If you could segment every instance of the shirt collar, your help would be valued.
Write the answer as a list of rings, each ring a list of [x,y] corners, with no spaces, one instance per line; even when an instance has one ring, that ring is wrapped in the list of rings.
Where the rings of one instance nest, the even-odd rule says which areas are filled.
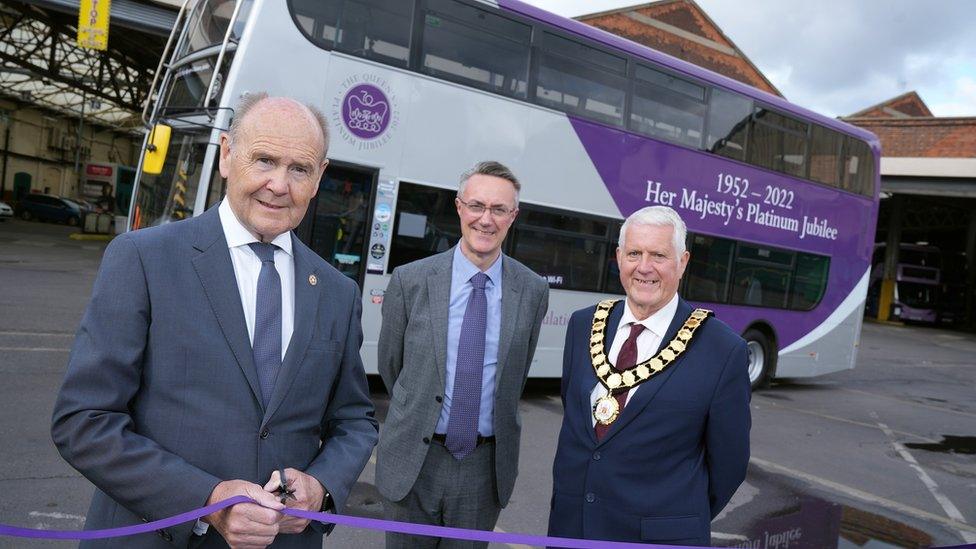
[[[658,337],[663,337],[671,323],[676,313],[678,304],[678,297],[676,293],[667,304],[655,313],[642,321],[638,321],[631,311],[629,303],[625,302],[625,307],[619,324],[618,330],[624,327],[629,327],[631,324],[638,323],[644,326],[646,330],[652,332]]]
[[[453,275],[459,280],[466,282],[470,280],[474,275],[481,272],[463,253],[459,244],[455,248],[453,260]],[[495,261],[485,272],[493,286],[497,286],[501,279],[502,273],[502,258],[504,254],[499,254]]]
[[[260,240],[256,237],[241,224],[236,215],[231,208],[228,200],[224,199],[219,206],[218,210],[225,237],[229,248],[242,247]],[[287,253],[288,255],[292,255],[292,248],[291,231],[286,231],[273,239],[271,243]]]

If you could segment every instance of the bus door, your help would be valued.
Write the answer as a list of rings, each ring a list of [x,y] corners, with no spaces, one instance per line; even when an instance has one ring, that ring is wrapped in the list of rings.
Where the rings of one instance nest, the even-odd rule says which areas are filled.
[[[355,281],[362,287],[366,271],[366,260],[367,248],[370,238],[370,216],[377,178],[377,170],[332,162],[320,180],[318,193],[311,202],[305,217],[296,231],[300,239],[319,255],[341,272]]]

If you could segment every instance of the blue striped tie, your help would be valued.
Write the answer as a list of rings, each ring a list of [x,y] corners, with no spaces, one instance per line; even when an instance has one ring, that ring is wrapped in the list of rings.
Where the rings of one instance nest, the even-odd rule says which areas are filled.
[[[478,272],[470,280],[473,287],[465,310],[459,339],[450,414],[446,436],[445,445],[454,457],[459,460],[473,452],[477,444],[484,362],[487,316],[487,303],[485,288],[488,277],[485,273]]]
[[[274,253],[277,248],[274,244],[257,242],[249,244],[262,263],[257,285],[254,333],[252,351],[259,378],[264,406],[268,404],[281,363],[282,325],[282,316],[281,309],[282,303],[280,278],[274,263]]]

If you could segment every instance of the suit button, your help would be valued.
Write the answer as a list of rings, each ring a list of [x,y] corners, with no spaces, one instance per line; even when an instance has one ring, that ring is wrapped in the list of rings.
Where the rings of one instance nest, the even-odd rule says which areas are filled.
[[[593,503],[596,499],[594,494],[592,493],[587,493],[585,496],[585,501],[588,503]]]
[[[260,436],[261,439],[266,439],[269,437],[270,433],[271,432],[267,429],[265,429],[261,431]]]
[[[158,530],[157,532],[161,538],[168,542],[172,542],[172,535],[168,532],[164,530]]]
[[[430,439],[429,437],[425,437],[422,439],[424,444],[430,444]]]
[[[597,460],[597,461],[601,459],[601,455],[598,451],[593,454],[593,460]]]
[[[438,403],[442,403],[443,399],[442,396],[439,395],[435,397],[435,401]]]

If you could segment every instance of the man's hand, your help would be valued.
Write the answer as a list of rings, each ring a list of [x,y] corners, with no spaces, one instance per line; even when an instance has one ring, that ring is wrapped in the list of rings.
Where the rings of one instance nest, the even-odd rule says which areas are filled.
[[[320,512],[325,492],[322,485],[313,477],[301,471],[291,468],[284,469],[288,490],[294,490],[293,499],[287,499],[285,506],[315,512]],[[284,515],[279,524],[280,533],[294,534],[303,532],[310,522],[306,519]],[[281,485],[279,471],[274,471],[264,487],[268,495],[275,496],[271,493],[278,489]]]
[[[285,507],[273,494],[262,489],[259,485],[242,480],[221,481],[214,489],[207,503],[209,505],[239,495],[250,497],[260,504],[240,503],[203,517],[202,520],[215,527],[229,545],[235,549],[262,549],[271,544],[281,529],[282,515],[277,511]]]

